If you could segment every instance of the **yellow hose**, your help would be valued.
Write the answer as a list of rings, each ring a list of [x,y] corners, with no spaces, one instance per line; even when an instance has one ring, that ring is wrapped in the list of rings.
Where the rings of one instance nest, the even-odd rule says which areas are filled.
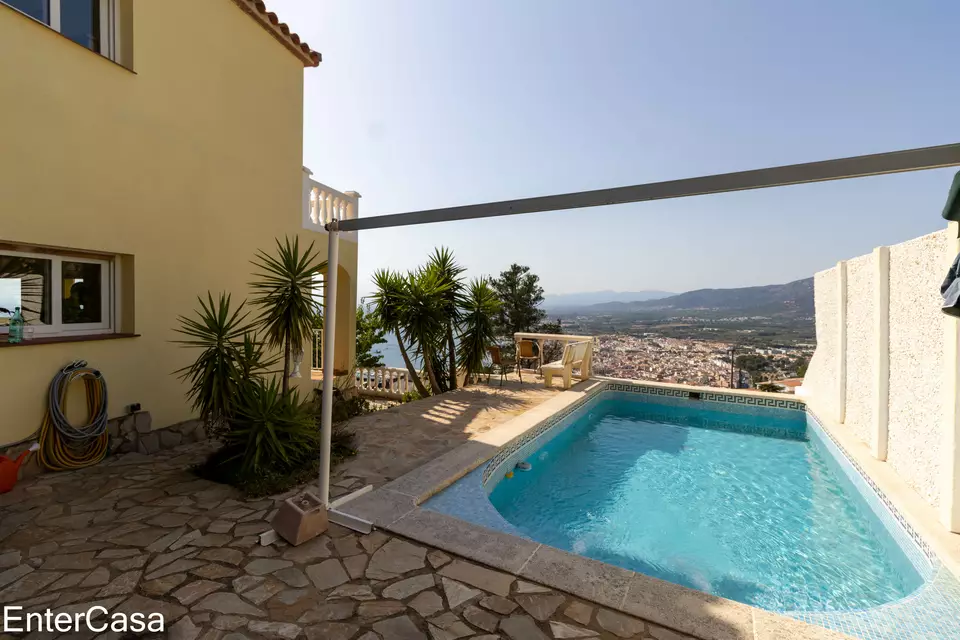
[[[51,384],[48,396],[48,406],[40,430],[38,458],[41,465],[50,470],[58,471],[82,468],[96,464],[105,457],[108,447],[109,437],[106,430],[107,402],[105,381],[99,371],[86,367],[86,362],[75,362],[58,372]],[[83,378],[89,417],[86,426],[76,428],[66,420],[65,414],[68,386],[76,378]]]

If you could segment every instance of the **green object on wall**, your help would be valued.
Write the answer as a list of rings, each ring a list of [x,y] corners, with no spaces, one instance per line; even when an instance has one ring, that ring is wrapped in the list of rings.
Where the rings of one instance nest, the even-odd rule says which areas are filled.
[[[951,221],[960,222],[960,171],[955,176],[949,193],[948,198],[942,213],[943,218]]]

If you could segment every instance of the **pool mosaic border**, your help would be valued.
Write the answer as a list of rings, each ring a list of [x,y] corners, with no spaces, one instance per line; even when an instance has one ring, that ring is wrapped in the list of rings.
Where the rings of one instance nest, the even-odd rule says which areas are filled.
[[[752,395],[727,393],[711,391],[703,391],[679,389],[632,383],[622,383],[608,382],[604,390],[617,391],[655,396],[673,397],[689,399],[691,392],[700,394],[700,401],[727,403],[744,406],[768,407],[791,410],[803,411],[806,406],[803,401],[764,397]]]
[[[825,436],[841,455],[838,459],[843,467],[844,462],[856,471],[853,477],[856,485],[858,479],[869,487],[869,494],[877,497],[888,514],[894,518],[895,522],[919,549],[934,568],[939,565],[940,561],[936,554],[930,546],[912,526],[879,486],[827,428],[823,426],[823,422],[809,406],[806,411],[819,433]],[[863,494],[863,489],[858,487]]]

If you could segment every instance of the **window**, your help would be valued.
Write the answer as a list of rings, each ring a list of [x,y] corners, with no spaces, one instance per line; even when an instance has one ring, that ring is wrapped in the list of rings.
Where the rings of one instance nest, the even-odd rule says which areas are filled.
[[[93,51],[112,59],[116,59],[115,25],[116,17],[114,0],[0,0],[0,1],[49,26],[71,40]]]
[[[4,333],[16,307],[21,307],[21,312],[28,326],[32,326],[37,336],[110,333],[113,329],[115,265],[112,260],[81,257],[0,251],[0,332]]]

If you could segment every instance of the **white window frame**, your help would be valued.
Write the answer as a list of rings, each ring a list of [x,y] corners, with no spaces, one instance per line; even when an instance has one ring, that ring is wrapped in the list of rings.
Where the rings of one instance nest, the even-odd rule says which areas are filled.
[[[118,43],[117,17],[116,0],[98,0],[100,4],[99,16],[100,20],[100,41],[101,51],[96,52],[111,60],[117,61]],[[61,32],[61,6],[63,2],[67,2],[71,0],[49,0],[49,23],[43,21],[22,12],[12,5],[7,5],[15,10],[30,18],[48,26],[59,33]],[[9,4],[1,0],[1,4]]]
[[[0,249],[0,255],[49,260],[51,264],[51,283],[50,287],[51,323],[48,325],[33,323],[26,325],[34,328],[34,337],[41,337],[93,335],[114,333],[117,320],[117,273],[116,260],[108,257],[85,257],[37,252],[22,252]],[[63,306],[63,262],[74,262],[101,265],[101,323],[64,323],[62,318]],[[8,334],[8,326],[1,326],[0,334]]]

